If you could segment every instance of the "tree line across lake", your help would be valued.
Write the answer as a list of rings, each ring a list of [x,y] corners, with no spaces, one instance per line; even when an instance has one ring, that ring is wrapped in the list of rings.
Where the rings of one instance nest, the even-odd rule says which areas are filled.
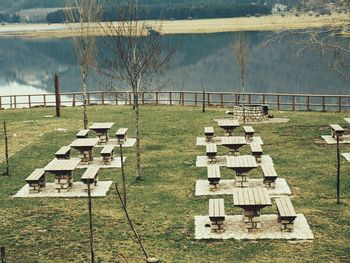
[[[239,17],[253,15],[259,16],[260,15],[266,15],[271,13],[271,7],[265,5],[237,4],[203,5],[191,6],[183,4],[181,5],[177,5],[165,7],[163,6],[153,6],[148,5],[140,6],[138,14],[138,19],[165,19],[169,20],[192,19],[215,18],[222,18]],[[63,10],[58,10],[47,15],[47,23],[61,23],[65,21],[65,15]],[[109,8],[104,10],[102,17],[102,20],[107,21],[115,21],[120,19],[121,15],[116,9]]]

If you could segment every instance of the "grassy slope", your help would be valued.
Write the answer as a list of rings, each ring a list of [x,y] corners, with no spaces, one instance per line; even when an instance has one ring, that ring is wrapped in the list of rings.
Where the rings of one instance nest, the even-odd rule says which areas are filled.
[[[199,108],[161,107],[146,106],[142,112],[142,130],[143,174],[145,181],[134,182],[134,149],[126,149],[129,205],[130,213],[150,253],[160,257],[165,262],[237,262],[241,261],[264,262],[268,261],[275,262],[300,262],[320,260],[324,262],[337,262],[349,260],[350,218],[349,206],[350,192],[349,164],[342,160],[342,205],[335,205],[335,188],[336,160],[335,147],[315,144],[320,135],[329,133],[328,123],[345,124],[342,118],[347,114],[302,112],[274,112],[275,116],[286,116],[292,120],[287,124],[255,125],[255,129],[265,142],[264,151],[274,159],[277,172],[282,177],[287,179],[294,193],[293,203],[297,212],[305,214],[315,236],[314,243],[292,244],[282,241],[239,242],[233,240],[219,241],[194,241],[193,215],[207,214],[208,197],[194,197],[195,179],[206,178],[206,168],[195,168],[195,156],[204,153],[204,147],[195,147],[195,138],[202,135],[204,125],[213,125],[218,133],[219,129],[212,119],[223,116],[223,109],[212,109],[203,115]],[[81,123],[82,108],[64,108],[61,119],[43,117],[54,113],[52,109],[42,109],[7,111],[0,111],[0,118],[8,121],[13,156],[11,157],[12,177],[0,177],[0,245],[7,246],[8,262],[87,262],[89,255],[87,205],[86,199],[11,199],[12,195],[24,185],[24,179],[35,168],[44,166],[52,157],[54,152],[63,145],[70,143]],[[142,256],[137,246],[129,237],[130,232],[114,193],[110,191],[106,198],[93,199],[96,254],[99,262],[117,262],[117,254],[121,253],[132,262],[141,262]],[[119,127],[129,127],[129,137],[134,133],[133,113],[129,107],[89,107],[90,121],[115,121],[112,133]],[[101,179],[111,179],[120,182],[120,170],[102,170]],[[24,148],[16,151],[14,133],[29,140]],[[231,196],[225,196],[227,214],[241,213],[240,209],[231,207]],[[232,172],[222,169],[223,177],[232,178]],[[61,127],[70,128],[65,134],[54,130]],[[45,122],[38,133],[34,132],[41,121]],[[273,208],[263,209],[264,213],[275,213]],[[21,121],[35,120],[31,127]],[[350,146],[342,146],[342,151],[350,151]],[[0,171],[4,170],[4,163],[0,163]],[[4,142],[0,142],[1,150]]]

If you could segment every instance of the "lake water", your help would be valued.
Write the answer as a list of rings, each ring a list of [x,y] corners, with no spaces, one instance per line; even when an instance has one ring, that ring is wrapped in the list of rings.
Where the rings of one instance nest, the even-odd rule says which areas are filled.
[[[275,44],[264,47],[260,46],[264,40],[265,34],[257,32],[248,33],[249,45],[246,79],[246,91],[253,92],[309,93],[314,94],[349,94],[349,83],[327,68],[327,59],[320,57],[314,50],[307,50],[300,57],[295,57],[296,49],[293,43],[283,40]],[[0,42],[0,95],[38,93],[53,92],[53,74],[58,73],[60,77],[61,90],[65,92],[81,90],[80,72],[76,62],[71,40],[67,39],[33,40],[10,38],[2,38]],[[178,47],[172,62],[172,67],[168,73],[171,80],[167,89],[172,90],[201,90],[204,84],[208,91],[240,91],[239,74],[239,68],[232,50],[234,35],[230,33],[217,33],[219,34],[185,35],[167,36],[163,39],[168,43],[177,43]],[[102,90],[108,85],[108,81],[94,73],[90,79],[90,90]]]

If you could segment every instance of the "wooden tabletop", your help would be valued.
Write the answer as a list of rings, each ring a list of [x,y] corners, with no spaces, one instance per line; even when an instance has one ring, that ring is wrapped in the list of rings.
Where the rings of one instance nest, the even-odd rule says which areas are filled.
[[[222,137],[221,141],[223,146],[228,145],[246,145],[247,143],[246,139],[244,138],[246,137],[236,136],[230,136],[228,137]]]
[[[256,168],[257,166],[256,160],[253,156],[249,155],[243,155],[239,156],[228,156],[227,159],[227,167],[230,168]]]
[[[57,171],[73,171],[81,161],[80,159],[54,159],[44,167],[44,170],[48,172]]]
[[[97,138],[79,138],[81,139],[77,139],[70,144],[69,146],[72,147],[94,147],[99,141],[99,139]]]
[[[218,120],[218,126],[223,127],[239,127],[239,122],[237,120],[229,119],[222,119]]]
[[[93,130],[108,130],[115,124],[112,122],[108,122],[104,123],[95,123],[91,126],[89,128]]]
[[[235,206],[245,207],[252,206],[258,206],[263,207],[272,205],[269,195],[266,188],[262,187],[256,187],[254,188],[235,188],[233,191],[233,202]]]

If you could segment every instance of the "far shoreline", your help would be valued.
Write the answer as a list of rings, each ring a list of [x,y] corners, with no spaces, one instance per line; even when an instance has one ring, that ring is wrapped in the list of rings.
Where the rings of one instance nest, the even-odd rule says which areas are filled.
[[[150,27],[156,24],[155,28],[161,27],[160,33],[164,35],[185,34],[203,34],[229,32],[248,31],[278,31],[293,30],[312,29],[330,27],[342,27],[348,25],[350,18],[348,14],[333,14],[329,16],[311,16],[307,14],[302,14],[298,16],[290,14],[283,17],[280,15],[273,15],[257,17],[221,18],[210,19],[176,20],[162,20],[156,21],[152,20],[144,21]],[[7,37],[34,38],[66,38],[78,34],[77,25],[67,24],[9,24],[0,26],[0,36]],[[99,36],[103,36],[104,34],[98,23],[94,24],[95,30],[94,35]]]

